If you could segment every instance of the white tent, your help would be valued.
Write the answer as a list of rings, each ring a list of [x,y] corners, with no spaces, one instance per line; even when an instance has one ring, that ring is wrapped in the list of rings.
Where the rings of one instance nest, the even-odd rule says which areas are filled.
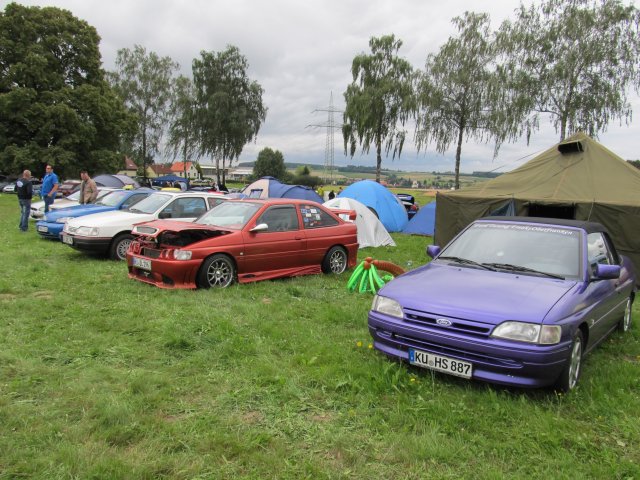
[[[325,207],[346,210],[355,210],[357,215],[355,221],[357,228],[357,237],[359,244],[359,248],[385,246],[396,246],[395,242],[378,218],[369,210],[369,208],[360,202],[351,198],[341,197],[337,197],[324,203]]]

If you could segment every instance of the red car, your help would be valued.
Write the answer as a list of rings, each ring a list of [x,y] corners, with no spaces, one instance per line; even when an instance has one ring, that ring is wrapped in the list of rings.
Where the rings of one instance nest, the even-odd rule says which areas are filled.
[[[130,245],[127,255],[128,277],[163,288],[224,288],[236,281],[243,283],[276,278],[319,273],[321,272],[339,274],[356,264],[358,246],[356,225],[343,220],[321,205],[311,201],[291,199],[246,199],[228,201],[212,209],[192,223],[164,220],[158,220],[137,225],[132,232],[136,237]]]

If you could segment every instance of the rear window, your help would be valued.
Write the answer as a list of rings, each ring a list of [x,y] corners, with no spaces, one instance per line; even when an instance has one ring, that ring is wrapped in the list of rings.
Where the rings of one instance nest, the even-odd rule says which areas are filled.
[[[299,208],[303,221],[304,229],[319,228],[338,225],[339,222],[327,212],[316,206],[312,205],[301,205]]]

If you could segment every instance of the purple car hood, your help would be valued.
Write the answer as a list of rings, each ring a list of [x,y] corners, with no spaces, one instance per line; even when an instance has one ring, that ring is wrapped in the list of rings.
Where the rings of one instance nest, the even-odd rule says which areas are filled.
[[[378,293],[397,300],[405,310],[410,309],[442,316],[460,318],[496,324],[509,319],[533,322],[541,322],[553,306],[576,285],[576,281],[568,281],[536,276],[489,271],[480,269],[431,263],[426,266],[407,273],[395,279],[383,287]]]

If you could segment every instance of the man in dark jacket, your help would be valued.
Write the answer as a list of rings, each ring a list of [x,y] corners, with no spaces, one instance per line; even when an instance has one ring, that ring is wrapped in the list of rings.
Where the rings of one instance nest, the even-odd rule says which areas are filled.
[[[21,210],[21,216],[19,228],[22,232],[26,232],[28,228],[28,221],[33,193],[33,189],[31,179],[31,173],[29,170],[25,170],[22,177],[17,180],[16,185],[16,190]]]

